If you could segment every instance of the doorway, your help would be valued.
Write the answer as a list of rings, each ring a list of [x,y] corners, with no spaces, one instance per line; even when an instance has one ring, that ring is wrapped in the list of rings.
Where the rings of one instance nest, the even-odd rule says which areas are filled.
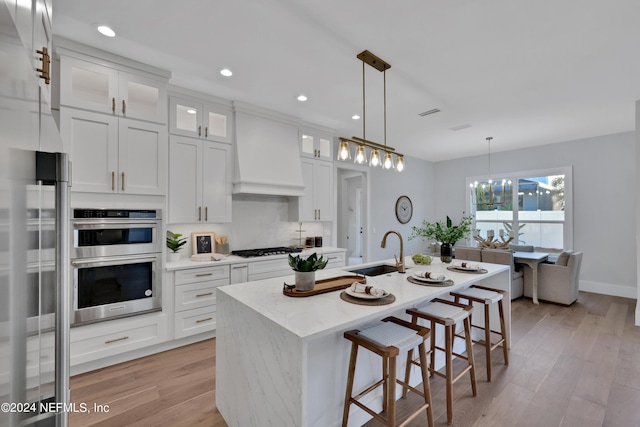
[[[338,168],[338,222],[337,226],[338,230],[338,240],[339,246],[347,249],[347,265],[352,265],[366,262],[367,258],[366,229],[367,231],[366,198],[366,172],[357,170],[343,169]]]

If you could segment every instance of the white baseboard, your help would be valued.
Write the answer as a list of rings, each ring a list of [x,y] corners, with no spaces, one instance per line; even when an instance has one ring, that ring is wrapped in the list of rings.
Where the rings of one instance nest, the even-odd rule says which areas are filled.
[[[634,299],[638,299],[638,291],[636,287],[625,286],[605,283],[581,280],[579,283],[579,290],[582,291],[615,296]]]

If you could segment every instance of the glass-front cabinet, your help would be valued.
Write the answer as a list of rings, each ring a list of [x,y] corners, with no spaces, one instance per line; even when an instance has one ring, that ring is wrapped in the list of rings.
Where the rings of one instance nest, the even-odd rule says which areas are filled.
[[[302,156],[326,160],[332,160],[332,136],[326,135],[313,131],[306,130],[302,129],[300,133],[300,145],[301,149],[300,151]]]
[[[224,107],[206,103],[200,103],[189,99],[171,96],[170,105],[171,112],[170,117],[170,133],[185,136],[227,143],[231,143],[231,127],[232,123],[231,116],[231,110]]]

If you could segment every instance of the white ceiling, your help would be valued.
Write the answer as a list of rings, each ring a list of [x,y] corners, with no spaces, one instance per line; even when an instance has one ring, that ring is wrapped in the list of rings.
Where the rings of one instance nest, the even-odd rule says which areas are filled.
[[[353,121],[350,116],[362,113],[362,64],[355,56],[365,48],[392,65],[387,74],[387,144],[408,155],[435,161],[486,153],[486,136],[493,136],[492,152],[634,130],[635,103],[640,97],[640,2],[636,0],[403,0],[108,0],[55,0],[53,18],[55,34],[172,71],[171,83],[232,100],[239,100],[286,113],[338,130],[338,136],[362,136],[362,121]],[[367,125],[365,138],[383,143],[383,99],[382,73],[366,66]],[[114,40],[103,37],[95,29],[98,24],[110,25],[118,35]],[[234,70],[233,78],[223,78],[218,72],[224,66]],[[442,112],[422,118],[417,114],[438,107]],[[295,99],[301,92],[310,98],[303,104]],[[472,126],[455,132],[449,128],[467,124]]]

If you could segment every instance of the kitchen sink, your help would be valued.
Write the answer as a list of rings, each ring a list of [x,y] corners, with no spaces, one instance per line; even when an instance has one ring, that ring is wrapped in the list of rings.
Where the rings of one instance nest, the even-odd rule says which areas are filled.
[[[348,270],[347,271],[362,275],[371,276],[376,276],[399,271],[397,267],[393,265],[373,265],[375,266],[364,267],[356,269]]]

